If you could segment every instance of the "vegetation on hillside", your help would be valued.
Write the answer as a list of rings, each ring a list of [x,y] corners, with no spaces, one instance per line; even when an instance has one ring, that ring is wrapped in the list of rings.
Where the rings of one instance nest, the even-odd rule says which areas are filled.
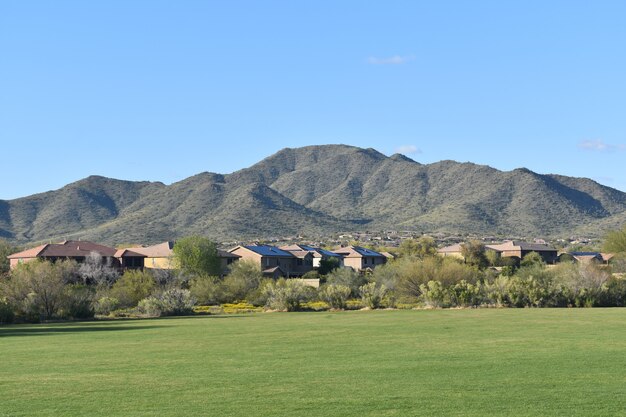
[[[626,193],[600,185],[590,180],[552,175],[541,175],[525,169],[504,172],[485,166],[447,161],[424,165],[398,155],[388,157],[374,150],[340,145],[326,145],[283,150],[246,169],[227,175],[203,173],[168,186],[158,183],[120,181],[99,177],[91,177],[58,190],[10,201],[0,201],[0,235],[17,242],[73,237],[106,242],[138,242],[151,243],[199,234],[218,240],[270,237],[303,233],[315,235],[343,230],[415,228],[419,230],[528,235],[564,235],[581,228],[595,235],[626,217]]]

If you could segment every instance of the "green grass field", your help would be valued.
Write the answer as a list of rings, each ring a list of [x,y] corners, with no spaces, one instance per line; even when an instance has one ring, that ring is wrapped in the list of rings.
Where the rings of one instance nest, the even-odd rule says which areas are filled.
[[[410,311],[365,311],[330,313],[281,313],[39,325],[0,326],[0,416],[418,416],[607,416],[626,415],[626,309],[482,309],[476,310]]]

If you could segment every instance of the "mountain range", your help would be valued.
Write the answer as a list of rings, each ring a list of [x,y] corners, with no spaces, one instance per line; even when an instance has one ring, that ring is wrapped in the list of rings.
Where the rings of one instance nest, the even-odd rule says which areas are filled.
[[[68,238],[78,238],[109,243],[153,243],[192,234],[202,234],[218,241],[263,238],[304,234],[315,236],[341,231],[405,229],[427,232],[439,232],[551,237],[568,236],[576,232],[597,236],[626,222],[626,193],[599,184],[589,179],[539,174],[523,168],[505,172],[487,166],[451,161],[421,164],[400,154],[387,156],[375,150],[342,145],[325,145],[284,149],[248,168],[226,175],[205,172],[169,185],[158,182],[135,182],[92,176],[68,185],[60,189],[13,200],[0,200],[0,237],[20,244]]]

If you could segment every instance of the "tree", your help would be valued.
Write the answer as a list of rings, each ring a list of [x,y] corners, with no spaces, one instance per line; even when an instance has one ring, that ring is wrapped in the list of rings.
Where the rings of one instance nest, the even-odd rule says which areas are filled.
[[[234,263],[231,267],[230,272],[224,279],[222,283],[223,287],[223,301],[233,302],[233,301],[249,299],[248,301],[254,301],[248,298],[254,298],[254,292],[258,289],[263,277],[260,267],[256,262],[241,260]]]
[[[320,260],[320,265],[318,269],[318,273],[321,275],[326,275],[331,272],[338,268],[340,266],[340,262],[337,258],[333,257],[327,257],[329,258],[324,258]]]
[[[476,240],[471,241],[461,245],[461,252],[467,264],[481,268],[487,267],[488,262],[487,258],[485,254],[485,247],[483,243]]]
[[[609,232],[606,237],[603,248],[605,252],[614,253],[626,253],[626,224],[621,230],[617,230]]]
[[[112,265],[111,257],[107,257],[106,261],[100,253],[92,251],[86,258],[79,268],[78,273],[83,280],[84,284],[95,284],[99,286],[104,286],[109,287],[114,283],[119,276],[119,270]]]
[[[37,260],[22,264],[12,271],[8,282],[4,285],[3,292],[11,304],[15,306],[18,314],[28,320],[36,321],[40,318],[46,320],[56,317],[65,299],[65,285],[73,281],[77,268],[76,262],[70,261],[59,261],[54,263]]]
[[[8,258],[6,257],[18,251],[18,248],[14,247],[4,240],[0,239],[0,276],[9,272],[10,268],[10,264]]]
[[[135,307],[141,300],[150,296],[155,286],[155,282],[154,279],[150,273],[146,271],[136,270],[127,270],[115,283],[111,288],[110,292],[110,296],[118,300],[121,307]]]
[[[435,255],[437,252],[437,248],[436,241],[432,237],[428,236],[423,236],[416,240],[414,239],[409,239],[403,240],[399,247],[399,253],[400,257],[416,257],[422,259],[426,257]]]
[[[523,259],[521,260],[520,267],[527,267],[538,266],[542,267],[546,265],[543,259],[539,253],[533,251],[525,255]]]
[[[176,243],[173,249],[174,257],[178,265],[183,272],[193,275],[221,275],[221,262],[218,253],[216,244],[207,238],[199,236],[191,236],[180,239]]]

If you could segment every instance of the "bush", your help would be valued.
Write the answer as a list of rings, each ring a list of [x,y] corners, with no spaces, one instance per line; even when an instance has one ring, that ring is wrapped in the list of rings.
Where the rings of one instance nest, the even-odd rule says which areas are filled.
[[[326,275],[326,283],[332,285],[340,285],[345,286],[351,289],[351,294],[356,297],[359,295],[359,288],[363,285],[367,283],[367,279],[362,275],[356,272],[350,268],[339,268],[334,270]]]
[[[206,305],[214,305],[218,304],[222,301],[224,301],[224,290],[221,278],[210,276],[199,276],[191,279],[189,288],[192,295],[197,301],[199,304]]]
[[[301,280],[294,279],[284,280],[286,279],[281,279],[275,282],[270,282],[265,285],[263,291],[267,298],[266,307],[276,310],[285,311],[296,311],[300,309],[300,304],[310,298],[310,295],[312,288],[305,286]]]
[[[0,299],[0,324],[7,324],[13,322],[15,318],[14,307],[5,299]]]
[[[118,299],[121,308],[136,307],[140,301],[150,296],[155,287],[155,282],[152,275],[148,271],[131,270],[127,270],[115,283],[111,288],[110,293],[110,297]]]
[[[161,302],[158,298],[154,297],[150,297],[139,301],[137,308],[138,312],[139,311],[143,314],[149,317],[160,317],[163,311],[163,307]]]
[[[380,307],[383,299],[387,292],[386,286],[377,284],[375,282],[371,282],[360,287],[359,292],[364,305],[369,308],[376,309]]]
[[[64,318],[79,319],[94,318],[94,311],[93,300],[94,296],[93,289],[83,284],[72,284],[65,287],[65,295],[62,306],[60,316]]]
[[[447,288],[442,284],[438,281],[430,281],[426,284],[422,284],[420,287],[421,295],[421,300],[428,306],[438,308],[451,306],[451,299],[450,294]]]
[[[346,309],[346,303],[351,293],[351,289],[347,286],[338,284],[334,285],[328,284],[320,288],[318,295],[320,299],[328,304],[330,308],[339,309]]]
[[[118,309],[120,304],[116,298],[110,297],[100,297],[94,305],[94,309],[96,314],[106,316],[110,315],[113,311]]]
[[[170,316],[183,315],[192,314],[195,303],[195,299],[191,295],[190,291],[176,288],[172,288],[164,292],[158,296],[149,297],[140,301],[138,305],[138,310],[149,317]]]
[[[222,287],[223,289],[222,302],[231,302],[248,299],[249,300],[257,299],[260,295],[258,290],[263,279],[263,276],[259,265],[249,261],[239,261],[232,264],[230,273],[223,279]]]

